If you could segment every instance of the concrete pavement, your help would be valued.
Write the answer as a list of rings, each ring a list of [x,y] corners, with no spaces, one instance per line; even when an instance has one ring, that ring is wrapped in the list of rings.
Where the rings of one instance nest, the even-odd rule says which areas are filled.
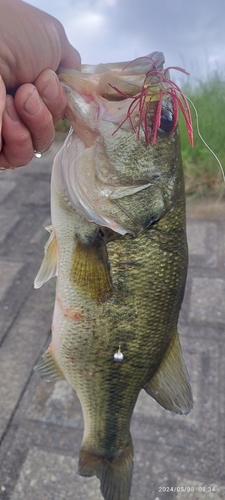
[[[61,144],[55,142],[51,150],[40,159],[34,159],[28,167],[0,173],[0,387],[0,499],[5,500],[102,500],[98,480],[94,478],[81,478],[76,473],[77,463],[83,428],[82,417],[79,402],[73,390],[63,381],[48,384],[40,380],[33,368],[49,343],[55,284],[53,279],[39,290],[33,290],[33,281],[42,260],[44,244],[48,236],[43,227],[50,223],[49,208],[49,182],[53,156]],[[217,500],[225,498],[225,264],[225,204],[195,202],[187,208],[190,263],[185,298],[180,317],[179,328],[184,355],[190,376],[195,402],[193,411],[187,416],[178,416],[168,413],[142,391],[135,409],[132,424],[132,433],[135,451],[135,460],[131,500],[191,499],[195,500],[212,499]]]

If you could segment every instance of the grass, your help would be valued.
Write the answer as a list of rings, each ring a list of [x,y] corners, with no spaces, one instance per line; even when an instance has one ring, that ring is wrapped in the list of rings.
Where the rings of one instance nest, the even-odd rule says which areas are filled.
[[[186,85],[182,87],[182,91],[192,100],[198,112],[199,126],[200,132],[206,142],[218,157],[224,168],[225,166],[225,80],[218,72],[214,72],[204,81],[198,82],[196,86],[190,86]],[[190,105],[193,120],[194,130],[194,137],[195,147],[191,149],[185,128],[185,124],[182,115],[179,122],[181,138],[181,145],[186,184],[186,192],[188,196],[197,197],[213,197],[219,199],[225,199],[225,183],[223,180],[219,164],[203,143],[197,133],[196,126],[196,118],[192,106]]]
[[[213,73],[204,81],[200,81],[195,85],[190,85],[186,84],[182,86],[182,91],[193,101],[198,113],[200,132],[206,142],[218,157],[225,170],[225,78],[219,71]],[[192,149],[189,143],[183,116],[180,116],[179,125],[180,129],[182,154],[186,185],[186,190],[187,196],[196,197],[212,197],[220,200],[225,199],[225,183],[223,180],[219,165],[213,156],[203,143],[197,133],[196,126],[196,118],[193,109],[190,105],[193,120],[194,130],[194,137],[195,147]],[[62,138],[66,137],[69,127],[69,121],[62,121],[57,125],[56,129]]]
[[[68,133],[70,128],[70,124],[68,120],[64,119],[59,122],[58,123],[55,127],[56,133],[57,133],[57,137],[60,137],[61,139],[65,139]]]

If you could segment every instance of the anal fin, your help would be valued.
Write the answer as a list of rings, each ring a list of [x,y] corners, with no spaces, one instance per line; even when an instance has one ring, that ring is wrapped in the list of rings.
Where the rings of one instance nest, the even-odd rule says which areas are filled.
[[[73,280],[77,287],[81,289],[86,296],[92,299],[95,299],[100,302],[103,302],[112,296],[112,285],[108,261],[107,249],[105,243],[102,238],[96,237],[93,242],[88,243],[84,243],[77,239],[74,250],[71,274]]]
[[[185,414],[189,413],[193,406],[192,394],[187,371],[183,358],[178,333],[175,331],[165,355],[157,371],[149,383],[144,386],[145,391],[150,395],[162,406],[166,409],[181,414]]]
[[[53,356],[52,352],[51,343],[49,347],[46,351],[43,356],[43,361],[39,364],[34,367],[34,370],[38,372],[39,376],[43,379],[49,382],[54,380],[58,380],[65,379],[62,372],[56,362]]]

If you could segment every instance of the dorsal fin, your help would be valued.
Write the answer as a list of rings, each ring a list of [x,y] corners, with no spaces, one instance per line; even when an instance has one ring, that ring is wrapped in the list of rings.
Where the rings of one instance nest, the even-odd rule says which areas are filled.
[[[57,275],[57,257],[58,253],[57,248],[57,242],[55,234],[53,230],[51,225],[45,228],[51,234],[44,248],[45,255],[40,268],[34,282],[34,288],[38,289],[46,282],[51,278]]]
[[[166,353],[157,371],[148,384],[144,386],[145,391],[150,395],[162,406],[166,409],[181,414],[185,414],[189,413],[193,406],[192,394],[187,371],[183,358],[178,334],[176,330],[172,338]]]

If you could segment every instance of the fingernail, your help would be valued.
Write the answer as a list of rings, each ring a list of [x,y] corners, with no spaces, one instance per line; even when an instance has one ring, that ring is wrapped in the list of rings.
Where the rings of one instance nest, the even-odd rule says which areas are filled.
[[[38,93],[36,89],[33,89],[33,91],[29,97],[28,98],[24,105],[24,108],[29,114],[34,116],[38,114],[40,111],[42,107],[42,102]]]
[[[16,110],[14,106],[14,101],[12,96],[8,95],[7,94],[6,103],[6,109],[7,113],[13,122],[18,123],[20,122],[19,115],[18,115]]]
[[[54,73],[53,75],[42,90],[42,96],[49,101],[51,101],[58,97],[59,91],[59,84],[57,78],[57,77]]]

